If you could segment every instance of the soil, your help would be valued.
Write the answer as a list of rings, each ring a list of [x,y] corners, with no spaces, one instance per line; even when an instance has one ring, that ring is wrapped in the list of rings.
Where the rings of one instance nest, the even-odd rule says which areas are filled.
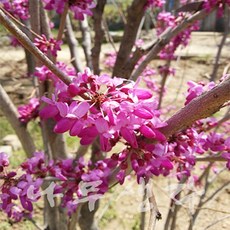
[[[185,49],[178,51],[179,58],[171,63],[176,69],[176,75],[169,78],[167,82],[168,93],[162,105],[172,105],[178,108],[182,107],[184,102],[184,94],[187,88],[185,83],[189,80],[198,81],[202,80],[206,82],[211,73],[214,60],[221,38],[221,34],[215,33],[201,33],[195,32],[192,36],[191,44]],[[96,220],[101,230],[135,230],[139,229],[140,219],[140,206],[142,203],[141,186],[136,185],[134,177],[130,177],[126,182],[124,186],[117,186],[102,198],[100,208],[96,215]],[[26,68],[24,57],[24,51],[20,48],[15,48],[3,46],[0,49],[0,82],[13,99],[16,105],[26,102],[33,92],[33,88],[30,80],[25,76]],[[199,230],[208,229],[212,230],[217,229],[230,229],[230,185],[219,193],[208,203],[203,207],[194,225],[194,230]],[[153,179],[153,189],[158,206],[163,218],[157,222],[156,229],[162,230],[164,225],[169,208],[170,198],[169,184],[176,185],[176,182],[167,178],[160,177]],[[175,229],[182,230],[187,228],[189,221],[189,214],[195,206],[193,204],[183,203],[179,212]],[[222,55],[220,62],[219,77],[224,68],[229,62],[230,40],[227,40]],[[210,194],[223,184],[229,180],[229,172],[225,172],[221,176],[215,183],[211,185]],[[0,229],[25,229],[24,223],[10,227],[7,223],[5,216],[0,215],[0,219],[2,223]],[[69,48],[65,47],[59,54],[58,59],[69,63],[70,57],[68,49]],[[104,44],[102,50],[102,60],[105,53],[112,50],[111,44]],[[201,193],[202,188],[195,188],[192,194],[196,195],[192,201],[196,202],[198,197]],[[157,67],[163,62],[155,59],[150,65]],[[146,212],[146,227],[148,223],[149,212]],[[41,207],[36,209],[37,215],[41,214]],[[36,229],[32,224],[27,229]],[[82,50],[80,50],[79,55],[83,56]]]

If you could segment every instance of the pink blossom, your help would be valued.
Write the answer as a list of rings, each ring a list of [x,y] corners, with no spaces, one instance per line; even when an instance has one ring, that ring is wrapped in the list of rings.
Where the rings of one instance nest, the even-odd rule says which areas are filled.
[[[62,14],[64,10],[65,3],[68,3],[70,9],[74,14],[74,18],[78,20],[82,20],[84,19],[84,15],[87,15],[92,16],[92,12],[91,9],[95,7],[95,2],[94,4],[93,0],[69,0],[71,1],[65,0],[43,0],[43,1],[45,4],[45,8],[48,10],[55,10],[58,14]]]
[[[53,38],[51,38],[48,40],[44,34],[42,35],[40,35],[42,36],[38,38],[38,37],[34,39],[34,45],[44,53],[47,54],[49,54],[49,51],[55,58],[57,55],[57,51],[61,50],[61,47],[60,47],[62,43],[62,41],[58,41]]]
[[[18,108],[19,116],[19,120],[24,123],[28,123],[30,120],[35,119],[38,115],[38,109],[40,104],[38,99],[36,98],[32,98],[31,100],[30,98],[29,104],[19,106]]]
[[[202,82],[196,83],[192,81],[188,81],[187,83],[189,87],[188,89],[188,93],[187,93],[185,105],[187,105],[190,101],[199,96],[203,93],[215,87],[216,84],[213,82],[211,82],[206,85],[203,83]]]
[[[8,0],[0,0],[0,3],[2,3],[4,8],[10,13],[14,15],[14,16],[19,18],[23,20],[27,20],[30,16],[29,15],[29,9],[28,11],[29,5],[29,1],[27,0],[16,0],[12,1]]]

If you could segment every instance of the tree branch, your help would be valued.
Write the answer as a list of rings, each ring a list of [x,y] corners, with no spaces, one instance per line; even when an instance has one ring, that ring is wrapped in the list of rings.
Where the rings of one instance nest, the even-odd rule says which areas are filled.
[[[93,68],[92,64],[91,49],[91,38],[90,29],[88,24],[88,20],[86,16],[85,16],[84,20],[79,22],[81,33],[82,31],[82,45],[84,52],[86,60],[87,66],[91,69]]]
[[[113,72],[113,76],[123,77],[123,73],[126,72],[126,64],[128,60],[137,36],[139,26],[143,17],[145,10],[145,6],[147,2],[147,0],[134,0],[128,10],[127,22],[125,26],[124,33],[118,53],[116,61]]]
[[[144,54],[148,53],[144,59],[135,71],[132,73],[131,78],[132,80],[136,80],[140,75],[151,60],[153,60],[158,54],[165,46],[167,44],[171,41],[170,40],[180,33],[182,31],[190,26],[195,22],[202,19],[213,11],[215,9],[213,9],[209,12],[208,12],[204,9],[184,19],[179,25],[174,28],[169,27],[169,28],[165,30],[155,42],[153,42],[153,45],[147,48],[141,52],[136,51],[136,55]],[[150,49],[149,53],[146,52]],[[130,69],[129,67],[128,65],[128,69]]]
[[[62,40],[63,33],[65,28],[66,19],[68,12],[69,6],[67,2],[66,1],[64,8],[64,10],[61,16],[60,24],[58,32],[57,39],[58,41]]]
[[[67,14],[66,19],[66,27],[65,36],[70,50],[71,58],[71,62],[74,67],[77,73],[78,72],[82,72],[83,70],[82,64],[78,54],[77,48],[78,42],[75,37],[71,23],[71,21],[69,15],[70,14]]]
[[[197,120],[211,116],[211,115],[220,110],[220,109],[224,103],[230,100],[230,77],[228,77],[225,81],[221,82],[221,83],[211,90],[192,100],[190,103],[180,110],[169,119],[166,121],[168,125],[162,128],[161,127],[161,131],[167,138],[178,131],[190,126],[191,124]]]
[[[94,74],[99,74],[100,72],[100,67],[99,63],[100,59],[101,45],[103,40],[104,34],[104,32],[102,28],[102,17],[104,9],[106,2],[106,0],[101,0],[99,1],[98,1],[96,6],[93,10],[93,26],[95,33],[94,42],[94,46],[92,49],[92,63]]]
[[[7,94],[2,86],[0,84],[0,109],[11,125],[15,131],[22,145],[24,150],[29,158],[30,158],[35,151],[36,149],[34,142],[25,125],[20,122],[18,118],[18,113],[16,108],[11,100]]]
[[[39,50],[23,32],[13,23],[10,20],[0,8],[0,20],[1,24],[11,32],[26,49],[28,50],[38,59],[45,65],[61,80],[67,85],[71,83],[71,79],[65,74],[56,67],[52,61]]]

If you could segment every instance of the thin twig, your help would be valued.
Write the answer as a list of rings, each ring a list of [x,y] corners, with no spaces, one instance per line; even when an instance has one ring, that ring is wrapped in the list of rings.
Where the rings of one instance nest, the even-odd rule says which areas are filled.
[[[39,230],[44,230],[44,227],[39,226],[36,222],[36,221],[30,218],[25,219],[29,221],[32,223],[33,223],[34,226]]]
[[[126,18],[120,5],[120,3],[117,3],[116,0],[112,0],[112,2],[116,8],[117,8],[120,15],[122,19],[124,24],[128,23],[127,22]]]
[[[61,80],[66,84],[68,85],[71,83],[71,79],[57,67],[52,61],[39,50],[23,32],[13,23],[10,20],[6,15],[0,8],[0,21],[3,25],[5,27],[14,35],[23,46],[27,49],[45,65]]]
[[[151,186],[149,190],[148,191],[149,194],[148,195],[150,207],[150,217],[149,221],[148,230],[154,230],[156,225],[156,220],[158,220],[162,219],[161,213],[159,211],[156,201],[155,196],[153,192],[152,187],[150,183],[151,183],[151,179],[149,182],[149,186]]]
[[[69,5],[68,7],[68,2],[65,3],[63,14],[62,12],[61,17],[59,28],[57,37],[57,41],[63,40],[62,39],[63,34],[65,27],[66,17],[68,13]]]
[[[211,195],[204,201],[203,200],[203,204],[205,204],[211,200],[219,193],[224,189],[230,185],[230,181],[228,181],[225,183]]]
[[[146,212],[144,211],[142,212],[141,213],[141,217],[140,230],[145,230],[145,220]],[[146,183],[144,183],[142,184],[143,188],[143,192],[142,203],[144,204],[145,201],[147,197],[147,189],[145,189],[146,185]]]
[[[166,44],[171,41],[171,39],[177,35],[182,31],[190,26],[195,22],[204,18],[208,14],[206,10],[207,9],[204,9],[193,14],[193,15],[186,18],[177,26],[174,28],[169,27],[161,34],[159,38],[154,41],[153,44],[150,49],[143,50],[142,54],[146,54],[146,51],[149,51],[144,59],[139,66],[135,69],[130,78],[135,81],[141,74],[150,61],[154,59],[153,58],[157,57],[158,53],[164,48]],[[210,13],[216,8],[214,8],[208,13]]]
[[[41,39],[43,38],[38,34],[32,30],[27,26],[21,22],[11,14],[2,7],[0,5],[0,9],[7,15],[17,24],[23,28],[28,31],[36,37],[40,38]]]
[[[199,209],[203,210],[207,210],[215,212],[218,212],[226,214],[230,214],[230,212],[229,211],[219,210],[212,208],[206,207],[202,207]]]
[[[82,35],[82,46],[84,51],[87,67],[90,67],[88,68],[93,69],[92,60],[92,55],[91,57],[92,52],[91,51],[92,45],[92,41],[91,36],[90,29],[88,21],[88,19],[85,15],[84,20],[80,21],[79,22],[80,28]]]
[[[117,50],[115,46],[113,38],[110,33],[109,30],[107,23],[105,18],[103,16],[102,20],[105,31],[106,35],[107,33],[108,40],[112,46],[115,52],[117,53]]]
[[[67,14],[66,19],[66,25],[65,36],[69,47],[71,58],[71,62],[74,67],[77,73],[78,72],[82,72],[83,70],[83,68],[82,63],[80,59],[80,55],[78,53],[78,48],[77,50],[78,43],[77,38],[76,40],[75,35],[72,27],[71,20],[69,14]]]
[[[164,92],[164,90],[166,83],[168,75],[168,71],[167,70],[169,69],[171,62],[171,60],[167,60],[165,66],[164,64],[163,68],[167,68],[166,71],[164,71],[161,77],[162,77],[159,96],[158,106],[158,110],[160,109],[162,104]]]
[[[215,64],[214,62],[213,70],[211,76],[210,81],[214,81],[216,80],[216,76],[219,68],[219,64],[221,56],[222,51],[224,46],[229,33],[229,12],[230,12],[228,8],[229,7],[225,7],[224,20],[224,33],[223,35],[220,43],[219,46],[215,59]]]
[[[218,223],[223,221],[225,219],[230,218],[230,215],[228,215],[226,216],[221,218],[213,222],[207,226],[204,230],[206,230]]]
[[[196,160],[198,162],[221,162],[226,161],[223,157],[219,156],[209,156],[205,157],[197,157]]]

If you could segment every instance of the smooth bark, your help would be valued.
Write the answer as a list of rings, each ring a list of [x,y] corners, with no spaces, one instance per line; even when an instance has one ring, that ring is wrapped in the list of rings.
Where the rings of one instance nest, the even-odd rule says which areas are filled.
[[[94,74],[100,75],[100,60],[101,46],[103,41],[104,35],[104,31],[102,27],[102,18],[104,10],[105,4],[106,4],[106,0],[101,0],[99,1],[98,1],[96,6],[93,10],[93,28],[95,33],[94,40],[94,46],[92,49],[92,63]]]
[[[28,157],[31,157],[32,155],[36,150],[36,148],[33,140],[30,134],[27,129],[25,124],[21,123],[18,118],[18,114],[17,109],[8,95],[5,91],[3,87],[0,84],[0,110],[1,110],[8,121],[13,128],[19,139],[21,143],[24,150]]]
[[[70,50],[71,58],[71,62],[74,67],[77,73],[78,72],[82,72],[83,70],[83,68],[77,48],[78,44],[78,43],[77,39],[75,37],[72,26],[70,18],[68,13],[68,15],[66,17],[66,27],[65,36]]]
[[[93,68],[92,64],[91,49],[92,44],[91,39],[90,28],[88,24],[88,20],[86,16],[85,16],[84,20],[83,20],[79,22],[81,33],[82,31],[82,46],[84,51],[87,67],[89,67],[91,69]]]

